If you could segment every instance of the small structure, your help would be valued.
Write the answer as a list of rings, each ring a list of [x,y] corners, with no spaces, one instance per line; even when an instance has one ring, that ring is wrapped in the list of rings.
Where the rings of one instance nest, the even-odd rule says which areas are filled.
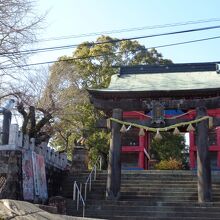
[[[73,148],[72,165],[72,170],[78,171],[87,170],[88,170],[88,150],[84,147],[86,146],[76,146]]]
[[[183,130],[191,132],[191,140],[192,142],[195,127],[196,138],[198,181],[198,202],[205,202],[211,201],[211,174],[208,135],[209,129],[220,126],[220,120],[217,115],[210,117],[208,111],[220,108],[220,78],[219,71],[216,71],[216,63],[191,63],[187,64],[151,65],[145,65],[126,67],[121,67],[119,75],[113,75],[109,87],[105,89],[90,89],[89,92],[91,101],[95,107],[104,110],[109,117],[107,124],[111,123],[111,140],[109,154],[108,176],[107,183],[107,190],[106,194],[108,199],[116,199],[120,197],[121,159],[121,131],[129,130],[130,126],[137,128],[141,137],[147,132],[155,132],[159,138],[160,131],[172,131],[179,128]],[[190,113],[193,110],[195,114],[184,117],[165,118],[162,112],[164,110],[179,110]],[[158,110],[155,114],[153,120],[150,118],[129,118],[126,112],[141,112],[145,115],[154,108]],[[144,138],[139,139],[139,147],[138,151],[140,164],[143,164],[143,159],[147,140],[146,134]],[[123,152],[127,151],[131,145],[122,147]]]

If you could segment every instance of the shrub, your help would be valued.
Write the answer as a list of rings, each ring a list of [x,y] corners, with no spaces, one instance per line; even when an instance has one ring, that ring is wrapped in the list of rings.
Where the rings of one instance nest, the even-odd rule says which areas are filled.
[[[157,164],[155,165],[155,169],[162,170],[179,170],[183,168],[182,163],[180,160],[172,159],[172,158],[168,160],[162,160]]]
[[[168,160],[171,158],[175,158],[175,159],[183,161],[184,160],[183,156],[184,158],[183,152],[185,148],[185,140],[183,136],[179,135],[174,135],[171,133],[167,132],[165,133],[161,133],[162,137],[162,139],[158,140],[153,139],[151,145],[151,154],[153,154],[155,155],[155,159],[162,160]]]

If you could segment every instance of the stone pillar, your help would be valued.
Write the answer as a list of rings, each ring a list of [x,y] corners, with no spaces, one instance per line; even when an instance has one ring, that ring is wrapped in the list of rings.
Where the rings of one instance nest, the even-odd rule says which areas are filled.
[[[197,148],[197,165],[198,185],[198,202],[201,203],[206,202],[210,202],[212,197],[211,192],[211,172],[210,161],[208,145],[208,120],[204,120],[196,124],[198,125],[197,126],[196,130],[197,134],[197,144],[196,142]],[[206,109],[203,107],[199,107],[196,109],[197,117],[198,119],[207,115]]]
[[[2,135],[2,145],[7,145],[9,141],[9,132],[10,128],[11,118],[12,113],[8,110],[4,110],[3,113],[3,120]]]
[[[112,121],[111,128],[111,133],[110,148],[109,153],[108,172],[107,181],[106,198],[112,200],[116,200],[120,198],[120,194],[121,176],[121,135],[120,130],[121,126],[119,123],[113,122]],[[113,109],[113,113],[112,117],[121,120],[122,118],[122,110],[120,109]]]

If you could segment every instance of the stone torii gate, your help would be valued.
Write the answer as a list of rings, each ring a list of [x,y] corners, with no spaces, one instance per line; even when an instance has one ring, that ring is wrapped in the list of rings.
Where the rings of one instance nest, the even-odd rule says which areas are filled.
[[[148,65],[127,67],[121,67],[119,75],[113,75],[108,89],[89,89],[90,100],[96,108],[104,110],[109,116],[115,119],[122,120],[122,115],[123,111],[151,111],[153,103],[160,103],[164,109],[179,109],[185,111],[196,109],[196,120],[207,115],[207,109],[213,109],[220,108],[220,75],[216,69],[216,63],[191,63],[187,64],[155,65],[155,66]],[[198,186],[198,202],[210,202],[212,198],[211,173],[210,161],[208,147],[208,120],[204,120],[197,123],[196,127],[197,137],[197,164]],[[121,172],[121,136],[120,131],[121,125],[114,121],[111,121],[111,140],[110,145],[106,196],[109,199],[120,199]],[[177,124],[183,122],[187,122],[187,120],[182,118],[175,118],[177,119],[165,120],[163,124],[152,123],[152,121],[148,119],[140,121],[135,121],[136,124],[158,128],[162,126],[164,127]],[[213,126],[220,126],[220,118],[213,118]],[[102,126],[107,126],[107,122],[102,120]]]

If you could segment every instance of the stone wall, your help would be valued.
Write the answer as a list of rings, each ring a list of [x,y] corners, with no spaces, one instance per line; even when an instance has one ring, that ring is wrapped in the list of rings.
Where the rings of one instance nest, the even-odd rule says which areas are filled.
[[[17,199],[22,200],[23,198],[22,183],[22,152],[17,150],[0,150],[0,199]],[[61,186],[61,182],[63,178],[65,171],[63,171],[52,166],[47,165],[46,170],[46,175],[48,190],[48,197],[60,195]]]
[[[21,171],[22,163],[22,154],[20,151],[14,150],[0,150],[0,175],[1,179],[0,190],[0,199],[6,198],[9,199],[22,199],[22,169]]]

